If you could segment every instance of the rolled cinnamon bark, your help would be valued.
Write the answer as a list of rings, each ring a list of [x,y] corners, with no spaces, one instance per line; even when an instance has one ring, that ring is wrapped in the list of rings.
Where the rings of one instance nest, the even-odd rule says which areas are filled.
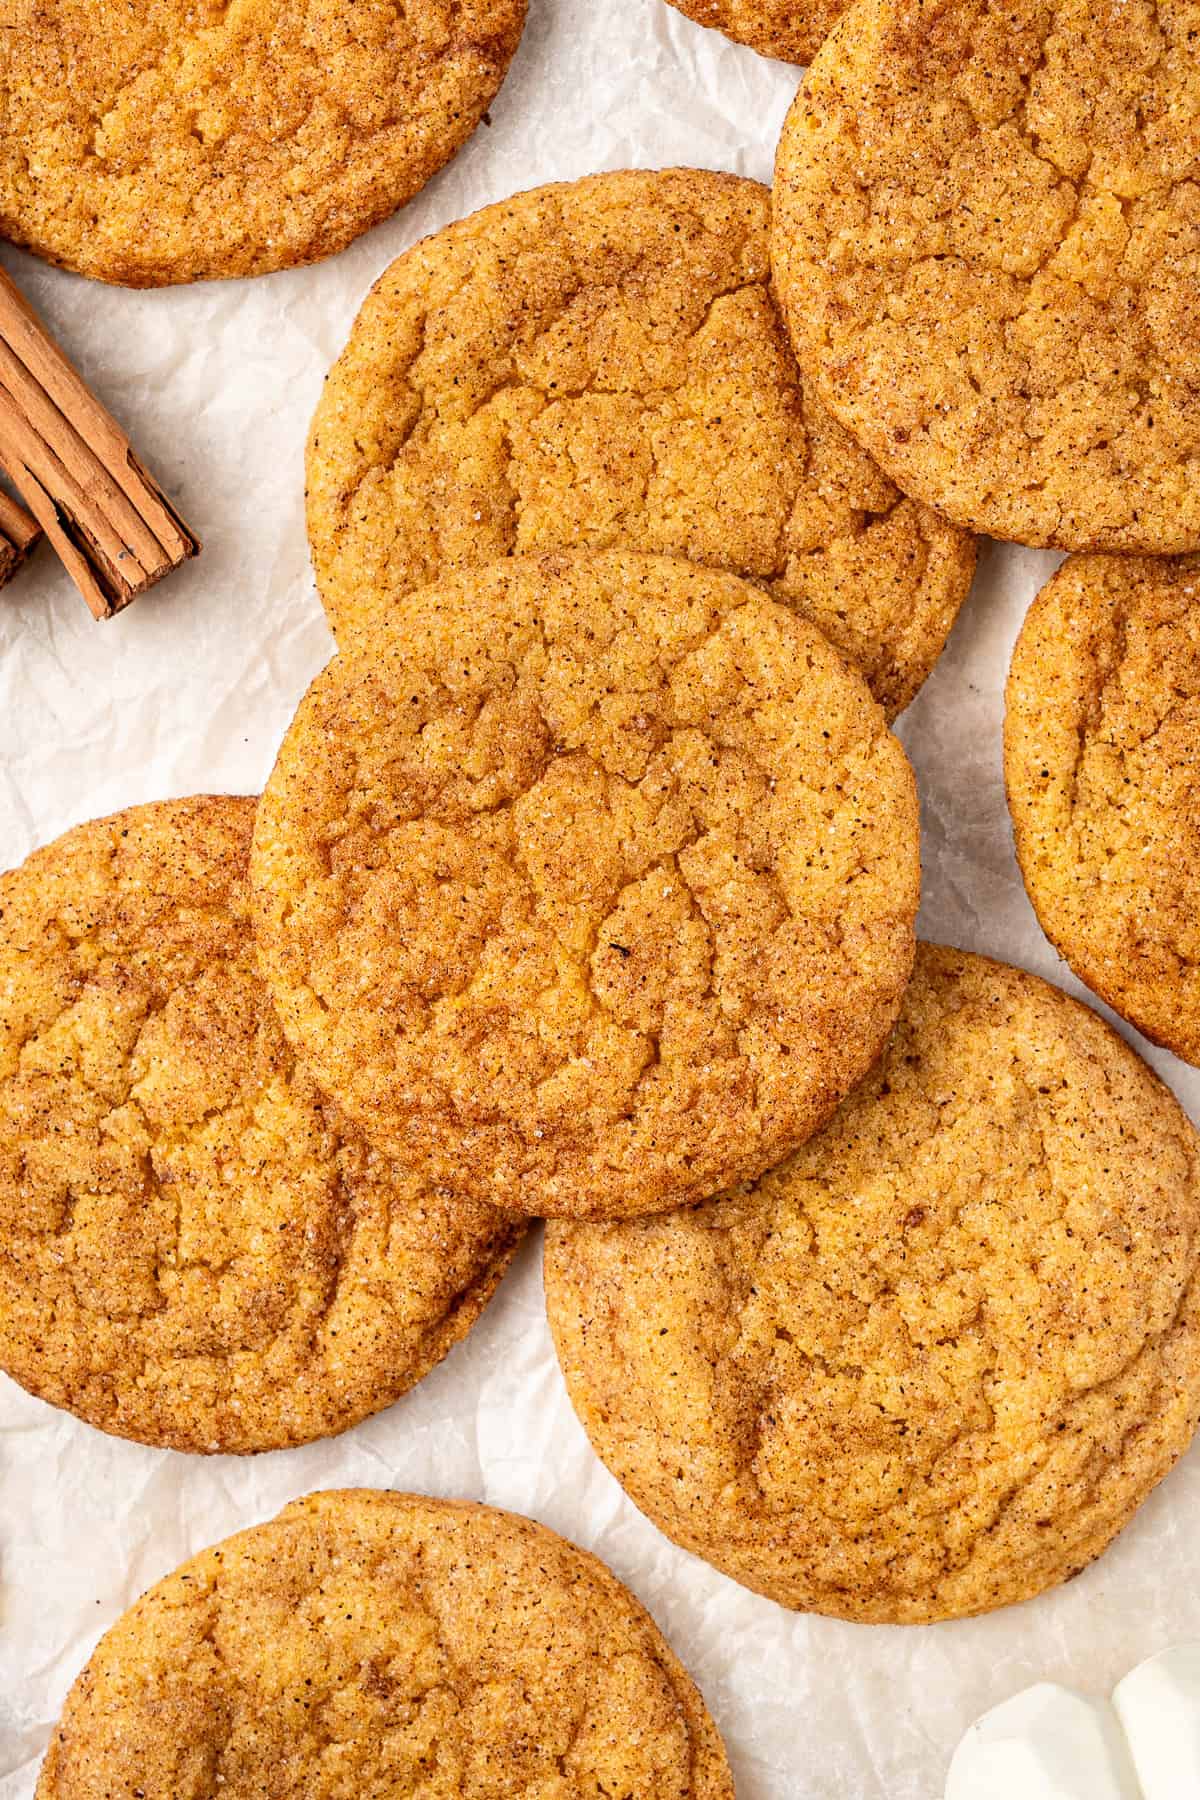
[[[135,455],[126,435],[81,379],[8,276],[0,270],[0,465],[12,480],[72,576],[96,619],[111,617],[174,568],[199,552],[199,542]]]
[[[23,565],[42,536],[42,529],[35,519],[7,493],[0,489],[0,587],[5,586]]]

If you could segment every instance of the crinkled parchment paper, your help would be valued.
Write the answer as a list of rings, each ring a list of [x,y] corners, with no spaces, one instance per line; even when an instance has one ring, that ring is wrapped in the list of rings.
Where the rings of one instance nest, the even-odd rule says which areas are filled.
[[[408,210],[330,263],[257,281],[143,293],[106,289],[7,252],[4,258],[206,541],[202,558],[112,622],[97,627],[48,554],[0,597],[0,862],[9,865],[74,822],[135,802],[201,790],[256,790],[299,696],[332,649],[310,573],[302,514],[302,445],[321,382],[373,277],[414,239],[481,205],[542,181],[626,166],[705,165],[770,179],[774,143],[798,76],[687,22],[658,0],[532,0],[526,37],[490,122]],[[565,1398],[544,1320],[536,1238],[467,1342],[400,1404],[334,1442],[250,1460],[187,1458],[109,1439],[0,1381],[0,1800],[27,1800],[63,1695],[102,1631],[141,1590],[191,1553],[317,1486],[365,1483],[477,1498],[531,1514],[601,1555],[648,1605],[701,1686],[730,1747],[740,1800],[938,1800],[950,1751],[977,1712],[1042,1675],[1106,1693],[1126,1668],[1169,1641],[1200,1636],[1200,1450],[1192,1451],[1101,1563],[1062,1590],[982,1620],[927,1628],[870,1628],[787,1614],[674,1548],[635,1510],[591,1453]],[[991,545],[945,657],[901,726],[925,797],[925,934],[1012,960],[1079,991],[1040,933],[1018,882],[1000,780],[1001,689],[1021,612],[1055,559]],[[1200,1119],[1200,1076],[1163,1053],[1150,1058]]]

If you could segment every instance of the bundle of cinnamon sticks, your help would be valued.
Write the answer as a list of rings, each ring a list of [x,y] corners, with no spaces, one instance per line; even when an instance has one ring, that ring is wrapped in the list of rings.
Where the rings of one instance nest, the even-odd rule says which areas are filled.
[[[13,577],[44,533],[71,574],[95,619],[109,618],[201,548],[196,538],[136,456],[124,432],[82,380],[8,276],[0,270],[0,467],[26,505],[0,490],[0,587]]]

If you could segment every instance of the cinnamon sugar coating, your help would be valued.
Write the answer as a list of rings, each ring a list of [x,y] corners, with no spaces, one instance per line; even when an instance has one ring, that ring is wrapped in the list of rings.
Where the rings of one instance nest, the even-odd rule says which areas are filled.
[[[1195,123],[1200,107],[1194,9],[1184,0],[859,0],[824,43],[789,114],[777,155],[773,265],[799,358],[825,402],[903,490],[969,528],[1034,546],[1162,553],[1200,549],[1200,194]]]
[[[245,798],[205,797],[140,807],[74,829],[0,879],[0,1366],[35,1394],[114,1434],[186,1451],[248,1452],[297,1444],[347,1428],[404,1393],[470,1329],[512,1256],[521,1233],[493,1210],[456,1203],[380,1157],[337,1114],[298,1067],[271,1009],[249,932],[246,866],[255,802]]]
[[[546,1285],[551,1324],[572,1400],[594,1446],[637,1504],[674,1540],[783,1605],[865,1621],[915,1623],[982,1612],[1038,1594],[1098,1557],[1189,1443],[1200,1413],[1200,1139],[1167,1088],[1096,1015],[1034,977],[979,957],[924,945],[888,1050],[822,1133],[762,1180],[695,1209],[617,1225],[552,1225],[546,1241]]]
[[[385,1152],[467,1196],[531,1214],[611,1217],[667,1208],[763,1170],[817,1128],[883,1045],[910,969],[919,880],[916,794],[909,764],[862,681],[808,624],[745,582],[678,561],[619,553],[507,560],[457,575],[397,603],[387,622],[333,661],[301,702],[260,805],[251,864],[262,962],[286,1030],[319,1081]]]
[[[397,597],[452,570],[511,554],[612,547],[675,555],[755,580],[812,621],[862,672],[891,716],[911,700],[938,656],[974,573],[974,540],[900,494],[802,382],[771,294],[768,260],[769,191],[757,183],[705,170],[613,173],[537,189],[483,210],[420,243],[395,262],[374,287],[328,380],[311,429],[307,461],[309,531],[321,596],[338,635],[384,613]]]
[[[0,43],[0,234],[64,267],[110,282],[141,286],[264,273],[328,257],[408,201],[469,137],[499,87],[521,36],[526,0],[359,0],[137,0],[12,0]]]
[[[806,66],[846,6],[846,0],[670,0],[671,4],[697,24],[717,29],[734,41],[756,50],[762,55]]]
[[[1041,925],[1081,979],[1148,1037],[1200,1065],[1200,558],[1079,557],[1070,558],[1034,600],[1015,648],[1007,689],[1004,770],[1021,872]]]
[[[150,1590],[106,1634],[70,1693],[41,1773],[36,1800],[96,1800],[99,1795],[185,1800],[218,1792],[227,1800],[342,1800],[351,1793],[379,1800],[509,1800],[516,1795],[571,1800],[630,1794],[641,1800],[734,1800],[721,1740],[693,1684],[639,1603],[600,1562],[532,1521],[485,1507],[397,1493],[347,1490],[313,1494],[191,1560]]]

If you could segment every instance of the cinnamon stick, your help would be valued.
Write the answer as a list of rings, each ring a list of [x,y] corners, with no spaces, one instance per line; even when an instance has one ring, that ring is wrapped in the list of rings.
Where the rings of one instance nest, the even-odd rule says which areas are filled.
[[[4,491],[0,488],[0,588],[8,583],[24,563],[42,535],[41,527],[31,515]]]
[[[0,270],[0,465],[13,481],[75,581],[95,619],[110,617],[201,548],[198,541],[138,459],[122,429],[86,386],[10,279]]]

